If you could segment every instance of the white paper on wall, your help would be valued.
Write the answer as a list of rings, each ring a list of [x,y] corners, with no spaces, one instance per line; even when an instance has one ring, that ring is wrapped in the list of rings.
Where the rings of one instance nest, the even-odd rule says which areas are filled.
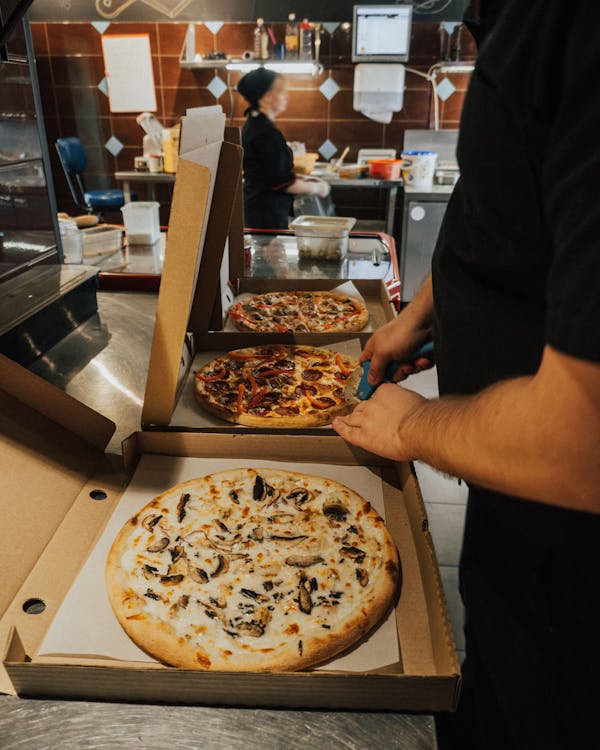
[[[110,112],[153,112],[157,110],[157,106],[149,34],[136,34],[134,35],[102,35],[102,43],[106,78],[108,83]]]

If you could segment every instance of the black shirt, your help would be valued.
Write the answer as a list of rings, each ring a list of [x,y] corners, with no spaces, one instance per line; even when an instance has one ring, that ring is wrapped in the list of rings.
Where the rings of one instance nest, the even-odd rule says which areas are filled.
[[[267,116],[255,110],[251,110],[243,127],[242,134],[244,181],[245,226],[255,228],[287,229],[293,197],[285,189],[295,181],[293,169],[293,156],[282,134]]]
[[[600,201],[596,198],[600,181],[600,100],[598,83],[600,3],[561,0],[521,2],[510,0],[483,44],[463,109],[458,154],[461,177],[448,206],[433,263],[438,332],[436,347],[441,391],[471,394],[496,380],[537,371],[545,342],[567,354],[600,362]]]
[[[461,175],[448,206],[432,264],[436,320],[436,353],[440,393],[472,394],[499,380],[537,372],[545,344],[575,357],[600,363],[600,102],[598,78],[600,67],[600,4],[595,0],[510,0],[492,3],[500,14],[483,41],[462,114],[458,154]],[[588,747],[593,731],[588,719],[598,701],[595,673],[599,670],[596,596],[588,593],[597,589],[600,516],[570,511],[470,486],[461,563],[461,590],[466,607],[467,650],[462,707],[457,719],[477,740],[460,748],[539,748]]]

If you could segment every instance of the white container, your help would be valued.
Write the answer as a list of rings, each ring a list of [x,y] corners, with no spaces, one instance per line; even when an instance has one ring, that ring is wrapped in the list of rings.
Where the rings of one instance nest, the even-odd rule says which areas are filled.
[[[404,151],[401,156],[403,161],[401,169],[403,180],[406,187],[419,188],[430,188],[432,185],[438,156],[437,152],[431,151]]]
[[[83,260],[83,244],[81,234],[74,220],[70,219],[58,218],[63,256],[63,262],[70,264],[81,264]]]
[[[135,201],[125,204],[121,209],[123,216],[125,228],[128,244],[132,245],[139,244],[152,244],[158,240],[160,236],[159,209],[159,202],[149,202]]]
[[[356,218],[348,217],[332,217],[303,215],[296,218],[290,225],[296,235],[299,255],[300,259],[316,259],[332,261],[339,261],[347,254],[349,239],[349,233],[356,222]]]

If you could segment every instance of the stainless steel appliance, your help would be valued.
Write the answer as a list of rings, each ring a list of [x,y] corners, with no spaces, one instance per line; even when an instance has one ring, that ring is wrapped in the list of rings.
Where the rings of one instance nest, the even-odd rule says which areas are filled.
[[[400,262],[401,296],[402,303],[412,300],[422,283],[431,270],[431,262],[439,231],[445,212],[451,188],[447,188],[445,193],[405,193]]]
[[[403,303],[410,302],[431,269],[431,262],[439,231],[453,187],[459,175],[456,153],[458,130],[406,130],[404,138],[404,150],[415,151],[434,151],[438,153],[438,160],[432,188],[422,189],[413,189],[405,188],[400,257],[401,298]]]

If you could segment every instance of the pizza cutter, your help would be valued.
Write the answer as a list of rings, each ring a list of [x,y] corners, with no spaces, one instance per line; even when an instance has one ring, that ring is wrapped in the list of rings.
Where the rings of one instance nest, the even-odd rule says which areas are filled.
[[[345,388],[346,392],[351,398],[363,401],[370,398],[381,383],[393,382],[393,376],[401,365],[429,355],[433,352],[434,345],[431,340],[423,345],[404,361],[394,360],[390,361],[386,367],[383,379],[378,385],[371,385],[368,380],[371,362],[370,360],[365,362],[362,367],[362,372],[359,380],[357,379],[361,370],[357,370],[350,379]],[[358,384],[355,390],[353,389],[358,380]]]

